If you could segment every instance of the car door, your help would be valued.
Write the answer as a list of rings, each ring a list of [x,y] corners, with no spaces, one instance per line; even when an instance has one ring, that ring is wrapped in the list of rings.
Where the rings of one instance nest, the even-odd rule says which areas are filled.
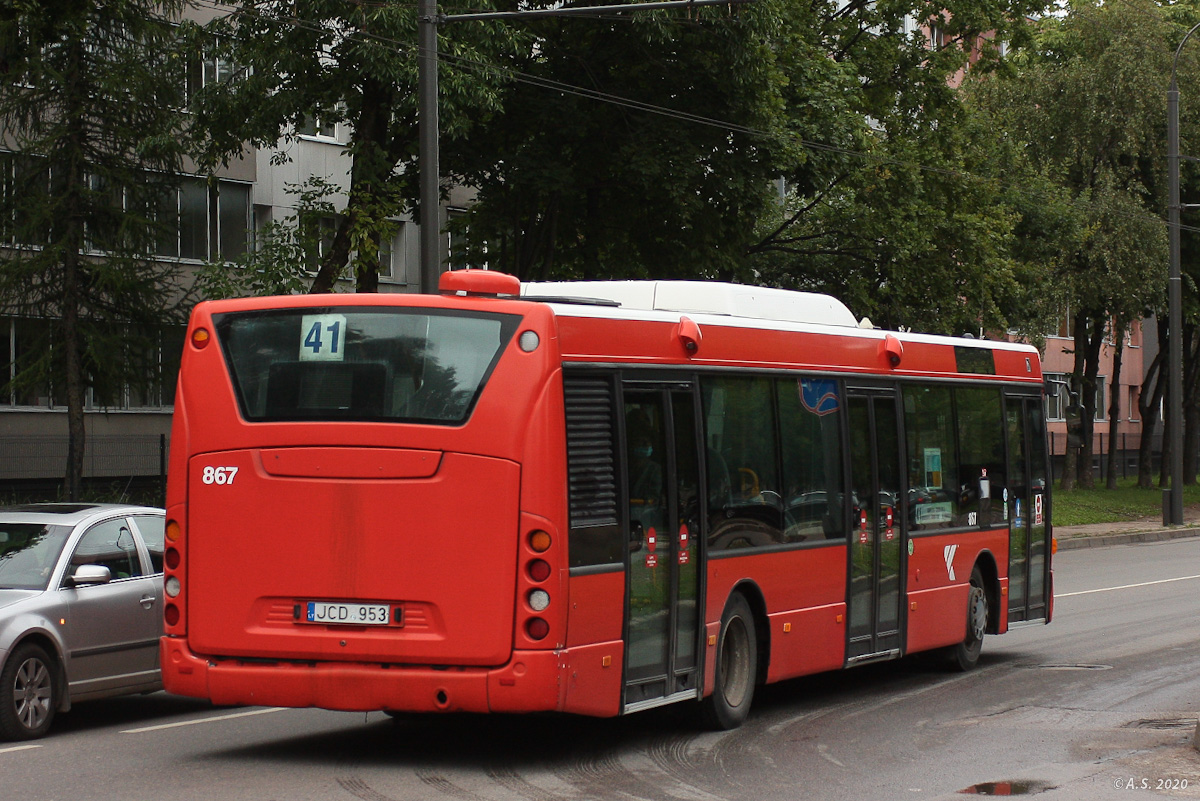
[[[67,611],[63,629],[68,658],[68,682],[72,699],[109,694],[153,683],[157,680],[157,649],[161,623],[160,590],[161,578],[147,573],[135,529],[127,517],[117,517],[94,524],[86,531],[73,548],[60,591],[65,598]],[[100,565],[109,568],[111,578],[108,583],[74,587],[70,578],[81,565]]]
[[[136,528],[135,532],[144,546],[143,559],[144,574],[149,578],[155,600],[152,607],[155,614],[146,617],[143,621],[145,625],[145,636],[157,642],[163,634],[163,619],[162,610],[164,589],[163,584],[165,541],[165,517],[161,515],[136,515],[131,518]],[[154,649],[154,663],[156,669],[161,668],[159,657],[159,650],[156,645]]]

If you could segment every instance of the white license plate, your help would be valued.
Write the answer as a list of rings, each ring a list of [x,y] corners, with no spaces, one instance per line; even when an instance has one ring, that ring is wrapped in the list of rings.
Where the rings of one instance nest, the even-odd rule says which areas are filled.
[[[337,603],[311,601],[306,603],[305,621],[310,623],[360,625],[388,625],[390,621],[390,606],[385,604]]]

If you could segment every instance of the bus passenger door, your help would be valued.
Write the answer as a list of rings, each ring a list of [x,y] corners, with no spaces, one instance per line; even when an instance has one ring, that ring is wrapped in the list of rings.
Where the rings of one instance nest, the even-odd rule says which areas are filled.
[[[903,565],[907,536],[902,508],[901,449],[899,429],[898,397],[894,391],[851,390],[848,394],[848,409],[852,502],[851,539],[849,545],[848,629],[847,664],[899,656],[900,634]]]
[[[688,384],[625,383],[623,398],[628,561],[624,711],[633,711],[697,695],[699,687],[698,652],[700,625],[698,613],[698,544],[700,513],[697,400],[694,388]]]
[[[1008,396],[1005,405],[1010,477],[1004,500],[1007,508],[1010,537],[1008,574],[1009,578],[1008,613],[1010,624],[1046,619],[1049,587],[1048,530],[1047,460],[1042,405],[1040,398]]]

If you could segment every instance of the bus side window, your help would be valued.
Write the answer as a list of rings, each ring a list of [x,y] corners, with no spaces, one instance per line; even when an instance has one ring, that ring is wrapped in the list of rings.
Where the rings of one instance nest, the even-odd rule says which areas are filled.
[[[771,545],[784,542],[783,517],[783,495],[778,478],[777,453],[777,428],[773,402],[774,382],[768,378],[710,377],[701,381],[708,457],[709,548],[715,551]]]
[[[843,449],[840,438],[840,417],[842,405],[838,384],[833,379],[781,379],[777,385],[783,475],[785,542],[806,542],[845,538],[843,509]]]
[[[956,525],[960,496],[959,474],[953,412],[953,395],[950,387],[911,385],[903,387],[908,468],[909,518],[910,531],[919,531],[946,528]]]

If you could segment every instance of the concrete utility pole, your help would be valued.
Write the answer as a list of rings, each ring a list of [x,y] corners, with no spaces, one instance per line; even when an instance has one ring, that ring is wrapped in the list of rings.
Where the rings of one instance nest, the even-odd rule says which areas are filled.
[[[1175,52],[1167,95],[1168,113],[1169,269],[1168,294],[1168,365],[1169,377],[1167,397],[1168,409],[1167,429],[1174,441],[1171,445],[1169,466],[1170,488],[1164,491],[1163,520],[1165,525],[1183,525],[1183,392],[1181,256],[1180,241],[1180,213],[1183,208],[1196,208],[1195,204],[1181,205],[1180,200],[1179,171],[1180,153],[1176,71],[1180,53],[1190,37],[1200,28],[1198,23],[1188,31]]]
[[[440,211],[439,182],[440,173],[437,64],[437,0],[419,0],[418,15],[418,63],[419,187],[420,231],[419,237],[420,291],[427,294],[436,294],[440,267],[438,239],[442,228]]]
[[[435,295],[441,270],[439,241],[441,232],[439,185],[440,181],[439,148],[437,25],[450,22],[562,16],[596,16],[697,6],[745,4],[756,0],[674,0],[616,5],[571,7],[511,12],[489,12],[450,15],[438,14],[436,0],[418,0],[418,46],[419,200],[421,229],[419,240],[420,268],[420,292]]]

